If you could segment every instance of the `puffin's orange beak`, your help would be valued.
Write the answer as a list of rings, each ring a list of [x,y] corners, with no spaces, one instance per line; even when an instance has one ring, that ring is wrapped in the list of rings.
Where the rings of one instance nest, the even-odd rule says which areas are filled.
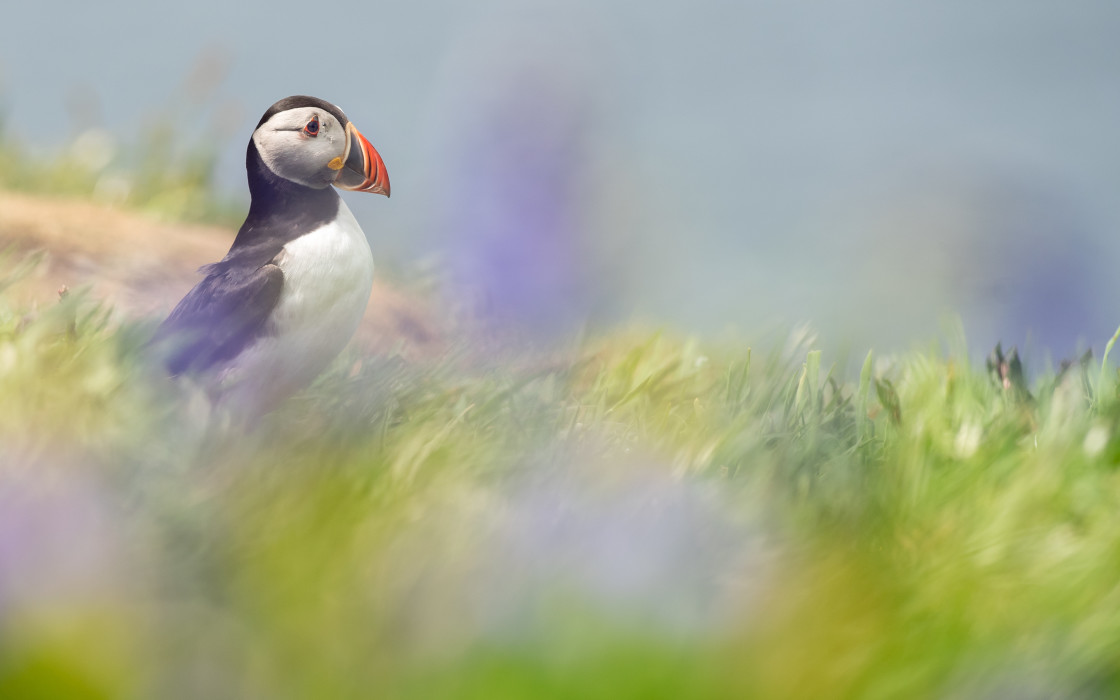
[[[348,140],[347,147],[334,183],[338,187],[348,190],[370,192],[390,196],[390,183],[383,160],[377,151],[352,123],[348,123],[346,129]]]

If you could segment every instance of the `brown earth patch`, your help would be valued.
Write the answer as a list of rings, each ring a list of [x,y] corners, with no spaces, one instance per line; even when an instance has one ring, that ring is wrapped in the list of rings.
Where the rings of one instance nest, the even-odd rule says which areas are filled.
[[[11,249],[18,255],[44,250],[47,258],[38,269],[8,292],[21,303],[37,307],[57,301],[59,288],[88,288],[92,298],[109,303],[116,313],[135,318],[163,319],[177,301],[199,281],[198,267],[222,258],[237,232],[223,227],[163,222],[141,214],[91,202],[0,191],[0,250]],[[366,315],[355,339],[362,347],[383,352],[406,347],[426,354],[442,344],[434,310],[429,304],[376,280]]]

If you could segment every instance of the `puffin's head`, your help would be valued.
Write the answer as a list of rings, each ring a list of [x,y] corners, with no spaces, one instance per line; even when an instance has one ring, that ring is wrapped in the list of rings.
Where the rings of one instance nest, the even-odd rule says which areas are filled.
[[[383,160],[371,144],[354,126],[337,106],[316,98],[307,96],[292,96],[279,101],[265,112],[252,135],[252,140],[266,167],[282,178],[319,190],[332,184],[343,189],[371,192],[390,196],[390,184]]]

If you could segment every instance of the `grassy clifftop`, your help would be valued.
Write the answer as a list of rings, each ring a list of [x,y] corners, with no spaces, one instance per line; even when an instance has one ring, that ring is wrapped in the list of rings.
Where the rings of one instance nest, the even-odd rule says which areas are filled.
[[[236,234],[236,225],[176,222],[117,205],[111,205],[84,197],[0,190],[0,251],[5,251],[8,264],[29,255],[39,256],[39,264],[8,283],[8,302],[29,308],[55,304],[59,288],[88,291],[87,299],[105,304],[120,318],[160,320],[199,279],[198,268],[223,257]],[[388,350],[405,339],[415,351],[425,352],[439,347],[438,318],[432,306],[416,294],[410,294],[379,278],[375,284],[358,342],[365,349]]]
[[[963,352],[938,349],[867,361],[860,376],[837,376],[811,347],[771,353],[668,336],[617,331],[545,360],[506,347],[483,358],[463,339],[426,354],[354,348],[324,378],[246,433],[189,389],[169,383],[143,359],[144,323],[110,316],[79,293],[33,307],[16,295],[10,257],[0,313],[0,697],[603,697],[1110,697],[1119,691],[1120,579],[1120,403],[1113,369],[1079,364],[1021,391],[970,365]]]

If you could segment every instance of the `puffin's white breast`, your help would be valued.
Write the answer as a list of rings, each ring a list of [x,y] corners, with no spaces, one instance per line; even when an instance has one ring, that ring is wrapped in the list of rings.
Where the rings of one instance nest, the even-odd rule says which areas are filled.
[[[268,411],[274,402],[311,382],[337,355],[352,337],[365,311],[372,286],[374,267],[371,251],[364,233],[346,204],[340,200],[338,215],[334,220],[286,244],[275,261],[284,273],[283,290],[267,324],[267,333],[238,357],[228,379],[232,381],[233,400],[247,410],[258,408]]]
[[[374,266],[371,252],[365,235],[345,203],[340,201],[339,213],[335,220],[288,243],[276,260],[284,275],[283,291],[270,319],[278,335],[306,330],[329,345],[338,341],[337,336],[345,335],[342,345],[349,340],[364,312],[372,285]]]

